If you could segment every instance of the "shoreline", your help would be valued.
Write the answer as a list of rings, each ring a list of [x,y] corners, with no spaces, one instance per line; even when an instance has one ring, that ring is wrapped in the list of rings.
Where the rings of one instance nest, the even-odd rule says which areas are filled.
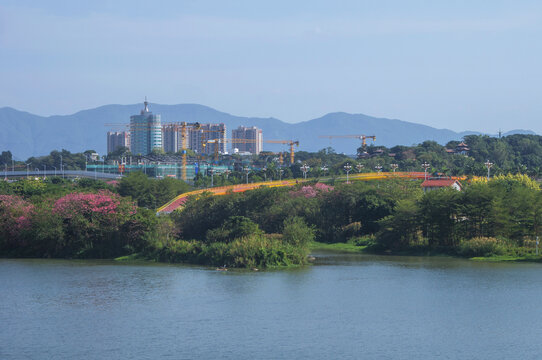
[[[312,242],[310,245],[310,251],[319,250],[323,250],[336,252],[387,256],[408,256],[431,257],[448,257],[473,261],[484,262],[523,262],[542,263],[542,254],[537,256],[535,255],[516,256],[510,255],[500,255],[484,257],[463,257],[452,254],[427,250],[414,249],[395,252],[384,252],[382,253],[370,251],[370,247],[366,246],[359,246],[349,243],[330,243]]]

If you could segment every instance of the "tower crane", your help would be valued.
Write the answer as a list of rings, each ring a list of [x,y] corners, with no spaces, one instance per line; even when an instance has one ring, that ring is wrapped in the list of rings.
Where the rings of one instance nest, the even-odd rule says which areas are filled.
[[[319,138],[328,138],[331,142],[331,139],[336,138],[354,138],[358,139],[362,141],[362,150],[365,154],[366,152],[366,139],[372,139],[374,143],[375,139],[376,141],[376,136],[372,135],[371,136],[363,135],[321,135],[323,136],[319,136]]]
[[[294,145],[299,146],[299,141],[289,140],[264,140],[265,143],[285,144],[288,144],[290,147],[290,164],[293,165],[294,163]]]

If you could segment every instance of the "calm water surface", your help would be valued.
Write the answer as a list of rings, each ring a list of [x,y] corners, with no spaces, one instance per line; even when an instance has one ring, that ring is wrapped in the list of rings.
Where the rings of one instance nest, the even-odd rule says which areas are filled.
[[[197,267],[165,265],[126,265],[104,262],[41,260],[0,260],[0,359],[279,359],[284,358],[345,359],[542,359],[542,265],[478,263],[448,258],[388,257],[319,253],[315,266],[295,270],[262,272],[231,271],[223,272]]]

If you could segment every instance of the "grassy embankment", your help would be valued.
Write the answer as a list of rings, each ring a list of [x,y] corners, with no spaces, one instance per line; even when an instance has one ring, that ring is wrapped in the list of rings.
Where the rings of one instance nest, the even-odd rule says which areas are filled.
[[[432,250],[417,248],[413,248],[409,250],[404,250],[397,252],[385,252],[384,255],[420,256],[447,256],[461,258],[466,258],[473,261],[504,262],[542,262],[542,255],[535,255],[531,254],[523,255],[494,255],[469,257]],[[310,242],[310,251],[316,251],[321,250],[342,252],[347,253],[357,253],[374,254],[370,247],[365,245],[357,245],[353,242],[341,243],[332,243]]]
[[[311,251],[320,250],[338,251],[342,252],[355,253],[362,253],[368,246],[360,246],[353,243],[323,243],[314,241],[310,243],[309,247]]]

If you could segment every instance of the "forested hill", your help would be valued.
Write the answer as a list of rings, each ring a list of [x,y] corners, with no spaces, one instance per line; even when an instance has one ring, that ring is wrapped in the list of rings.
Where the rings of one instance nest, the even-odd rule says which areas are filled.
[[[353,154],[359,145],[359,139],[336,139],[331,142],[318,136],[325,135],[358,134],[376,135],[376,145],[389,146],[414,144],[429,140],[444,144],[452,140],[460,140],[463,136],[474,132],[459,133],[445,129],[437,129],[429,126],[393,119],[378,118],[360,114],[350,114],[342,112],[331,113],[319,118],[292,124],[273,118],[243,117],[228,114],[202,105],[192,104],[166,105],[150,104],[150,110],[156,114],[160,114],[163,122],[176,122],[180,121],[226,123],[229,138],[232,129],[241,125],[259,127],[263,129],[264,139],[300,140],[299,150],[314,151],[330,146],[340,153]],[[64,149],[74,152],[80,152],[90,149],[96,150],[102,155],[106,150],[106,131],[115,129],[104,125],[110,123],[128,123],[131,115],[138,114],[143,104],[131,105],[107,105],[69,115],[43,117],[7,107],[0,109],[0,151],[10,150],[18,160],[47,154],[51,151]],[[274,151],[287,150],[284,146],[273,144],[265,144],[264,149]],[[515,130],[509,133],[533,133],[529,131]]]

